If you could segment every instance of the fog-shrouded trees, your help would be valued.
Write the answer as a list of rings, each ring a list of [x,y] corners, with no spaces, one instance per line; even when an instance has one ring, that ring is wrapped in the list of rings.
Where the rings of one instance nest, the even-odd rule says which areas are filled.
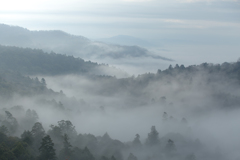
[[[142,147],[142,144],[140,140],[140,136],[141,135],[137,134],[136,135],[133,141],[132,140],[132,145],[133,147],[138,149]]]
[[[63,143],[62,142],[63,137],[65,137],[66,138],[65,134],[68,137],[67,140],[71,140],[71,142],[73,142],[77,141],[77,133],[75,129],[75,126],[73,126],[72,122],[68,120],[60,120],[62,121],[58,121],[58,125],[50,125],[50,129],[47,133],[51,136],[53,141],[56,145],[56,150],[59,151],[60,151]],[[70,136],[71,138],[71,139],[69,138]]]
[[[37,158],[37,160],[55,160],[57,159],[54,147],[54,143],[52,141],[50,136],[48,135],[47,135],[44,137],[43,138],[41,142],[41,146],[39,148],[40,155]]]
[[[32,128],[31,132],[33,139],[33,144],[32,146],[36,149],[34,150],[38,150],[39,146],[40,147],[43,136],[44,138],[46,134],[45,135],[45,131],[41,123],[40,122],[36,122]]]
[[[28,131],[25,130],[21,135],[21,137],[22,141],[23,141],[29,145],[32,145],[33,143],[33,139],[34,141],[32,132],[27,130]]]
[[[15,117],[13,117],[13,116],[9,111],[5,111],[5,118],[2,122],[2,126],[3,125],[8,128],[9,134],[11,134],[11,135],[15,133],[17,130],[19,125]]]
[[[73,126],[72,122],[68,120],[60,120],[62,121],[58,121],[58,125],[61,130],[62,134],[66,134],[70,136],[70,137],[74,137],[74,139],[77,135],[77,133],[75,129],[75,126]]]
[[[30,129],[29,127],[33,126],[38,120],[39,119],[38,115],[36,111],[32,109],[33,110],[29,109],[28,109],[25,114],[25,116],[23,120],[24,127],[23,125],[24,129],[28,130]]]
[[[73,151],[72,146],[69,141],[69,138],[67,134],[64,134],[62,138],[63,140],[63,147],[61,151],[60,149],[59,160],[63,160],[70,159],[73,157]]]
[[[159,135],[158,137],[159,133],[157,131],[155,126],[153,126],[151,127],[151,131],[152,132],[148,133],[148,137],[146,141],[146,145],[152,146],[156,145],[160,143],[159,139]]]
[[[31,154],[30,152],[27,144],[23,142],[19,141],[12,150],[12,151],[17,159],[18,160],[33,160],[34,158]]]
[[[14,154],[9,148],[9,147],[4,144],[0,144],[0,159],[3,160],[17,160],[17,159]]]

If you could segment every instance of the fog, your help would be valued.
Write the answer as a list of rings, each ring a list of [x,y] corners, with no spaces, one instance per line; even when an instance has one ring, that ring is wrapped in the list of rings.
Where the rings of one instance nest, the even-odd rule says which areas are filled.
[[[125,160],[131,151],[139,159],[146,159],[149,155],[153,159],[163,158],[168,159],[175,159],[179,157],[182,159],[190,154],[194,154],[197,159],[207,159],[211,160],[230,159],[235,160],[240,157],[239,150],[239,140],[240,129],[238,124],[240,111],[239,104],[239,82],[235,80],[218,73],[211,74],[202,69],[194,73],[189,73],[191,78],[188,78],[184,73],[172,71],[176,75],[161,73],[155,74],[151,73],[123,79],[114,77],[102,76],[67,75],[57,76],[50,76],[38,75],[46,80],[47,87],[61,94],[55,95],[50,95],[22,96],[16,94],[13,98],[2,103],[1,109],[10,111],[18,121],[19,125],[18,131],[14,135],[18,136],[25,130],[30,130],[34,122],[28,122],[24,116],[27,109],[35,110],[39,118],[37,121],[41,122],[45,130],[51,130],[50,125],[56,125],[59,120],[70,120],[75,127],[76,131],[81,134],[92,134],[96,136],[102,136],[107,132],[110,137],[121,141],[126,145],[130,145],[136,134],[139,134],[142,144],[146,146],[140,151],[130,147],[120,150]],[[159,133],[160,146],[151,146],[154,148],[148,148],[148,137],[153,125]],[[169,139],[173,141],[176,149],[171,156],[164,152],[158,153],[158,150],[163,150]],[[12,107],[18,105],[23,106],[18,110]],[[97,152],[91,148],[89,150],[97,155]]]
[[[52,0],[34,1],[24,0],[20,1],[10,0],[2,3],[0,7],[0,41],[0,160],[142,160],[240,160],[240,125],[240,60],[239,56],[240,28],[240,0],[103,0],[76,0],[60,1]]]

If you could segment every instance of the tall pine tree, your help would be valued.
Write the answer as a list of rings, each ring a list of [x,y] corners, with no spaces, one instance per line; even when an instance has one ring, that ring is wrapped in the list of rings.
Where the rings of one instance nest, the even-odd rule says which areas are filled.
[[[42,139],[41,145],[39,149],[40,154],[38,158],[38,160],[56,160],[56,158],[57,160],[55,151],[54,147],[54,143],[52,141],[50,136],[48,135],[46,136]]]

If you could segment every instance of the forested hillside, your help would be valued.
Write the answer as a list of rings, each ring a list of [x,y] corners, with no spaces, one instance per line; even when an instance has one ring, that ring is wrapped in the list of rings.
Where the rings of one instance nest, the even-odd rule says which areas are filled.
[[[63,160],[175,160],[194,160],[198,159],[211,160],[222,160],[239,158],[235,149],[238,148],[239,143],[236,139],[240,133],[236,129],[236,134],[227,131],[238,128],[240,101],[240,62],[217,64],[210,64],[206,63],[191,66],[177,65],[172,68],[171,64],[168,69],[125,78],[119,78],[106,74],[107,65],[101,65],[70,56],[53,53],[49,54],[39,50],[0,46],[0,160],[52,160],[56,159]],[[120,72],[113,68],[113,73]],[[216,122],[221,123],[221,127],[217,126]]]
[[[19,94],[23,96],[33,96],[45,94],[50,94],[48,95],[54,94],[52,95],[56,94],[57,96],[57,93],[52,90],[47,88],[46,85],[45,79],[43,78],[40,79],[40,80],[36,77],[34,78],[26,77],[22,75],[18,72],[16,72],[9,70],[4,70],[6,71],[0,70],[0,97],[6,99],[10,98],[15,94]]]
[[[98,75],[105,74],[103,70],[110,70],[108,71],[114,70],[118,75],[118,72],[121,73],[121,71],[113,68],[111,68],[106,65],[101,65],[89,61],[85,61],[80,58],[74,58],[73,56],[69,56],[58,54],[53,52],[49,54],[44,52],[41,50],[26,48],[13,47],[1,46],[0,44],[0,68],[3,70],[11,70],[26,75],[37,75],[41,74],[48,75],[52,75],[75,74],[94,74]]]

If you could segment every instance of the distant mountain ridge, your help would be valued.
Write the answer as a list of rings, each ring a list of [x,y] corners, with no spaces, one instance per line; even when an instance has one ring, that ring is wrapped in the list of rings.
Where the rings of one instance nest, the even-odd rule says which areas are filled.
[[[135,45],[143,47],[150,47],[154,45],[149,42],[138,38],[126,35],[118,35],[116,36],[111,37],[109,38],[105,38],[97,39],[95,40],[111,44],[126,45],[128,45],[135,46]]]
[[[82,36],[77,36],[71,35],[62,31],[57,30],[51,31],[31,31],[22,27],[5,25],[6,24],[0,24],[0,44],[4,45],[22,47],[27,47],[35,49],[42,49],[47,52],[53,51],[57,53],[65,54],[88,59],[93,58],[106,58],[108,57],[113,59],[135,57],[150,57],[154,59],[159,59],[163,60],[172,61],[171,59],[150,53],[147,49],[136,46],[123,46],[119,45],[107,44],[100,42],[94,42]]]

